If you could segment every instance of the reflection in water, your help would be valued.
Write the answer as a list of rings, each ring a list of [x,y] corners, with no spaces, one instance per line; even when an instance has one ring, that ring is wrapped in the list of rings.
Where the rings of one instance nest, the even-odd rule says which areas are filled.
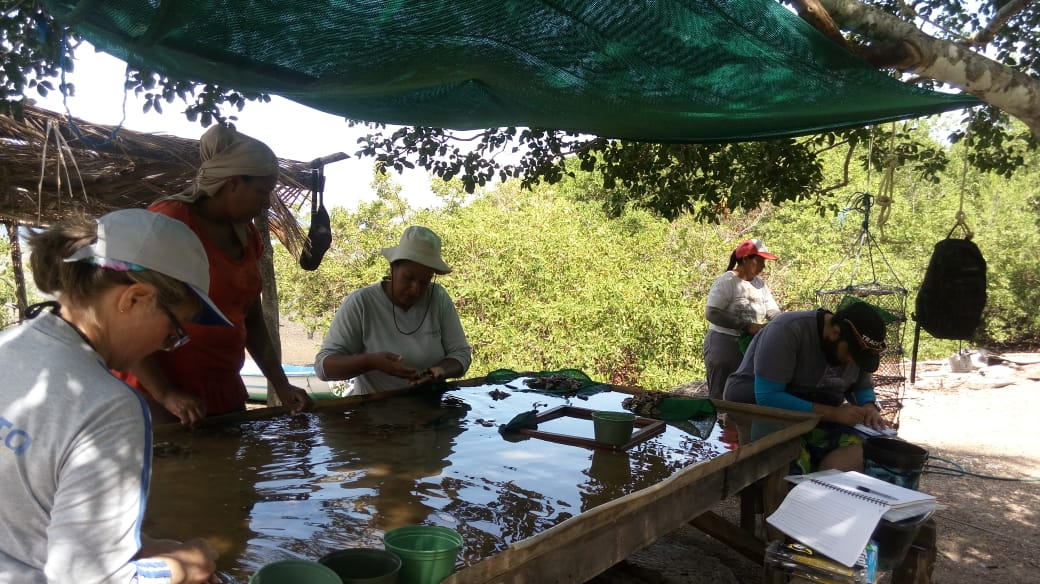
[[[590,509],[601,504],[628,494],[632,478],[629,452],[619,452],[603,449],[593,451],[587,474],[590,480],[583,486],[583,509]]]
[[[435,394],[397,399],[322,418],[322,432],[324,443],[337,453],[337,462],[328,468],[331,477],[324,480],[335,483],[340,492],[325,504],[332,517],[332,527],[337,531],[355,534],[362,540],[345,547],[380,547],[383,532],[396,527],[422,523],[446,523],[427,521],[440,505],[435,500],[445,497],[437,479],[449,462],[457,436],[464,430],[463,420],[469,408],[462,400],[450,395]]]
[[[151,535],[181,539],[205,535],[221,552],[218,568],[243,582],[262,564],[292,557],[315,559],[338,548],[380,547],[383,532],[409,524],[435,524],[458,530],[465,540],[458,567],[470,565],[594,507],[655,484],[687,466],[729,452],[717,426],[687,432],[673,426],[624,452],[593,450],[537,439],[510,441],[499,435],[497,427],[523,411],[569,405],[596,410],[619,410],[624,394],[605,392],[571,404],[566,397],[511,391],[505,385],[491,385],[370,402],[343,413],[310,413],[245,424],[222,430],[198,430],[184,434],[181,454],[155,459],[147,526]],[[591,420],[568,418],[552,429],[590,437]]]

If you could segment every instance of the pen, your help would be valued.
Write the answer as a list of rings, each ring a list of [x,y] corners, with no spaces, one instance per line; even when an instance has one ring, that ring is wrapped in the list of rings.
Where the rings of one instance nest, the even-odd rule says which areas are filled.
[[[857,486],[856,489],[862,492],[873,494],[889,500],[896,500],[896,498],[892,496],[869,488],[864,486]]]

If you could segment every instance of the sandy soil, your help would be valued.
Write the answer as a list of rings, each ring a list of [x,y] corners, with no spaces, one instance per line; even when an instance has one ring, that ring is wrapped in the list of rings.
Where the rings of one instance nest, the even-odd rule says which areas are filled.
[[[1039,581],[1040,565],[1040,451],[1040,425],[1035,418],[1040,411],[1040,354],[1003,354],[1009,362],[992,364],[969,373],[953,373],[946,362],[927,363],[916,383],[905,395],[899,436],[929,449],[932,465],[965,469],[973,474],[960,475],[958,470],[926,473],[922,478],[920,489],[936,495],[944,506],[937,514],[938,555],[933,582],[983,582],[1003,584]],[[1034,476],[1033,482],[1002,480]]]
[[[282,350],[282,362],[286,364],[299,365],[311,365],[314,361],[314,357],[320,348],[322,338],[317,335],[308,335],[304,327],[283,317],[280,321],[279,332]]]

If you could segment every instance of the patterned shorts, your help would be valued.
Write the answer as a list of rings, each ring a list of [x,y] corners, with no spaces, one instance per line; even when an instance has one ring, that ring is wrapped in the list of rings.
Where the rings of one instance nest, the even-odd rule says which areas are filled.
[[[818,426],[802,437],[802,449],[798,457],[791,465],[791,474],[806,474],[817,471],[822,459],[832,451],[844,446],[863,445],[864,438],[847,426],[822,421]]]

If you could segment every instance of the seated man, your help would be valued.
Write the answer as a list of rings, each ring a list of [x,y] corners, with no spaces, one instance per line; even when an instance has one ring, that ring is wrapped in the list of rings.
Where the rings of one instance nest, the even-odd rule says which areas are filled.
[[[877,311],[866,302],[857,302],[833,314],[825,309],[790,312],[779,315],[754,338],[739,368],[727,378],[724,394],[726,400],[814,413],[820,416],[821,424],[803,439],[803,451],[797,462],[798,470],[805,473],[823,469],[863,470],[862,437],[850,427],[860,423],[879,429],[887,426],[876,404],[871,374],[878,369],[881,352],[885,349],[885,325]]]

